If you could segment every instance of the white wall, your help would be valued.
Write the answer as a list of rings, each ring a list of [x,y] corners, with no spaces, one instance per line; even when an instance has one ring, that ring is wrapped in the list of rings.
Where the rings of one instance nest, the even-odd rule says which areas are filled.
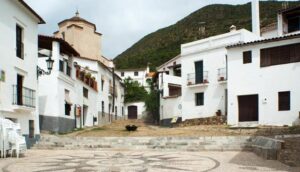
[[[229,76],[228,85],[228,124],[232,125],[236,125],[239,123],[238,118],[238,103],[237,96],[242,95],[259,94],[259,119],[258,123],[262,125],[291,125],[299,119],[300,105],[299,106],[300,98],[300,87],[299,83],[300,63],[294,63],[260,68],[260,49],[264,48],[273,47],[300,42],[300,39],[287,40],[267,43],[266,43],[228,49],[228,72]],[[291,111],[278,111],[278,92],[282,91],[291,91]],[[243,65],[242,56],[243,51],[247,51],[252,49],[252,63]],[[265,98],[267,102],[263,102]]]
[[[38,21],[18,2],[7,0],[2,0],[0,8],[0,30],[1,34],[0,45],[1,57],[0,70],[5,71],[5,82],[0,82],[0,117],[8,117],[17,119],[17,122],[21,124],[21,128],[22,134],[28,134],[29,130],[28,126],[29,120],[35,120],[35,134],[39,134],[39,120],[37,111],[38,107],[34,108],[26,108],[12,105],[13,99],[13,87],[11,86],[16,84],[17,73],[24,76],[24,87],[26,87],[37,91],[37,80],[36,73],[38,44],[37,46],[38,25]],[[16,26],[17,24],[24,28],[24,36],[23,40],[24,46],[24,59],[16,58]],[[36,106],[37,104],[37,97],[36,99]]]
[[[174,97],[172,98],[162,98],[160,101],[160,120],[173,118],[174,117],[182,117],[182,104],[181,97]]]
[[[109,94],[109,88],[110,86],[109,81],[113,82],[113,76],[111,71],[104,67],[96,61],[79,58],[74,59],[77,63],[83,67],[88,66],[90,70],[96,71],[95,72],[95,77],[98,83],[98,95],[96,99],[97,105],[97,109],[98,113],[102,113],[102,101],[104,101],[104,111],[105,113],[115,115],[115,111],[113,114],[111,109],[110,112],[108,108],[110,103],[112,106],[112,95]],[[120,81],[119,81],[117,77],[116,76],[115,82],[116,80],[116,90],[118,94],[118,96],[115,100],[115,106],[117,106],[117,112],[118,117],[122,117],[122,107],[124,107],[124,88]],[[104,83],[104,87],[102,88],[101,86],[101,82],[102,78],[105,82]]]
[[[126,103],[125,106],[125,112],[127,117],[128,115],[128,107],[131,106],[137,106],[138,111],[137,114],[138,112],[137,116],[138,114],[138,119],[140,119],[144,118],[147,114],[146,115],[146,110],[145,103],[143,102],[134,102],[130,103]]]
[[[226,59],[227,51],[225,47],[229,45],[241,42],[250,41],[259,38],[251,32],[243,29],[241,30],[235,31],[201,40],[185,44],[183,44],[181,48],[182,78],[182,116],[183,120],[195,118],[201,118],[214,116],[218,110],[221,110],[223,116],[225,113],[225,104],[226,100],[225,91],[227,88],[226,82],[218,82],[218,69],[226,68]],[[189,85],[187,84],[188,74],[195,73],[195,62],[203,60],[204,71],[208,71],[208,84]],[[196,106],[195,95],[197,93],[201,93],[202,91],[204,94],[204,106]]]

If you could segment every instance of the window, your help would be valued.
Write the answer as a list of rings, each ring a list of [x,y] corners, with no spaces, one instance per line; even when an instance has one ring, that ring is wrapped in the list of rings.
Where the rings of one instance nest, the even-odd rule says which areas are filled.
[[[299,31],[300,29],[300,16],[298,13],[298,16],[295,16],[287,18],[288,22],[288,31],[289,33]]]
[[[16,56],[22,59],[24,59],[24,51],[23,36],[23,28],[18,25],[16,25]]]
[[[261,49],[261,53],[260,66],[263,67],[271,66],[276,65],[292,63],[296,62],[300,62],[300,43],[296,43],[298,44],[293,44],[276,47]]]
[[[86,98],[88,98],[88,89],[83,87],[83,96]]]
[[[124,116],[124,107],[122,105],[122,116]]]
[[[139,74],[136,70],[134,73],[134,76],[138,76]]]
[[[70,116],[71,109],[71,105],[66,102],[65,103],[65,114],[66,116]]]
[[[247,52],[243,52],[243,64],[253,63],[252,62],[252,51],[245,51]]]
[[[59,60],[59,70],[60,72],[64,72],[64,61],[63,60]]]
[[[124,72],[121,72],[121,76],[124,77]]]
[[[290,91],[285,91],[287,92],[279,92],[278,95],[278,101],[279,111],[289,111],[290,109]]]
[[[69,90],[65,89],[65,115],[70,116],[71,107],[72,105],[70,97],[70,93]]]
[[[104,88],[104,80],[101,80],[101,89],[103,92]]]
[[[34,121],[33,120],[29,120],[29,138],[34,138]]]
[[[169,88],[169,96],[181,96],[181,87],[179,86],[170,85],[168,86]]]
[[[66,74],[69,76],[71,76],[71,67],[69,66],[67,66]]]
[[[105,109],[104,101],[102,101],[102,117],[106,116],[105,115],[105,111],[104,113],[105,110],[104,107]]]
[[[203,106],[204,104],[204,93],[197,93],[196,92],[195,97],[196,106]]]

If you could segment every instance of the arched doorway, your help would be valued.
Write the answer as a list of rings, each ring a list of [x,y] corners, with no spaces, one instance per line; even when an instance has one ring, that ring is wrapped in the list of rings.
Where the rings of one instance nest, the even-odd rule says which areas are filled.
[[[137,111],[138,113],[137,109],[138,110],[137,107],[138,106],[128,106],[128,119],[137,119]]]

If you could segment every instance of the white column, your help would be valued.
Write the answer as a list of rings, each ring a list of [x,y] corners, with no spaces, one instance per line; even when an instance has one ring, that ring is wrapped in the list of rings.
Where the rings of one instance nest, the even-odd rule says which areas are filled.
[[[60,50],[60,46],[59,42],[53,41],[52,44],[52,58],[54,61],[53,70],[57,70],[58,72],[59,64]]]
[[[282,14],[278,14],[278,23],[277,21],[278,25],[277,27],[278,29],[278,36],[282,36],[283,34],[283,21]]]
[[[260,34],[260,19],[259,4],[259,0],[252,0],[252,32],[258,36],[260,36],[261,32]]]

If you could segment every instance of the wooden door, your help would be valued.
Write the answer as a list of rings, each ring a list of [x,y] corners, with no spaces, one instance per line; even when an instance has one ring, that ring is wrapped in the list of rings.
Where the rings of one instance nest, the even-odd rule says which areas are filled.
[[[239,112],[239,122],[245,122],[258,121],[259,110],[258,99],[259,96],[257,95],[247,95],[243,96],[238,96]]]
[[[195,82],[196,84],[201,83],[203,83],[203,61],[197,61],[199,62],[195,62]]]
[[[128,119],[137,119],[137,109],[138,111],[137,107],[138,106],[128,106]]]

